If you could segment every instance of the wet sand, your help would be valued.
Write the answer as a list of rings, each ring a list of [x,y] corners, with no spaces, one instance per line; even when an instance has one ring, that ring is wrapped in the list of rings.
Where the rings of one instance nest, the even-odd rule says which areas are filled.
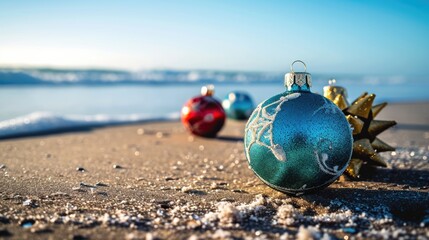
[[[396,120],[399,124],[381,135],[380,139],[398,148],[395,152],[383,154],[390,167],[368,172],[358,181],[339,181],[319,192],[298,197],[289,196],[271,189],[261,182],[250,170],[244,155],[242,138],[245,122],[229,121],[216,139],[208,139],[190,136],[178,122],[149,123],[35,137],[4,140],[0,141],[0,238],[24,239],[196,239],[217,238],[221,239],[260,238],[301,239],[329,237],[334,238],[354,237],[359,238],[397,238],[403,236],[414,238],[429,238],[429,103],[414,103],[410,104],[391,104],[376,118],[382,120]]]

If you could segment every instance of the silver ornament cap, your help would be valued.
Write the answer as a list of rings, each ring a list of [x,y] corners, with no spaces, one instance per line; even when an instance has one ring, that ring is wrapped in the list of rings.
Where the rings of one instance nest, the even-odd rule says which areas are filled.
[[[295,60],[291,65],[291,72],[285,74],[284,84],[288,91],[309,91],[311,86],[312,86],[312,79],[311,74],[307,72],[307,68],[305,63],[304,62],[300,60]],[[295,72],[293,66],[296,63],[302,63],[304,67],[304,72]]]
[[[214,94],[214,89],[215,89],[214,85],[210,84],[210,85],[203,86],[201,89],[201,95],[206,96],[213,96]]]

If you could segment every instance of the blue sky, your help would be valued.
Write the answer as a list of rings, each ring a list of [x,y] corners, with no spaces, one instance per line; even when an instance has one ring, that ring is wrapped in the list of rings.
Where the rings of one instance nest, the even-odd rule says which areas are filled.
[[[288,71],[289,65],[294,59],[302,59],[308,64],[310,72],[327,73],[385,74],[429,74],[429,1],[423,1],[283,1],[241,1],[237,0],[195,1],[87,1],[83,0],[63,1],[17,1],[0,1],[0,66],[37,66],[80,68],[114,68],[135,70],[144,69],[204,69],[258,71]]]

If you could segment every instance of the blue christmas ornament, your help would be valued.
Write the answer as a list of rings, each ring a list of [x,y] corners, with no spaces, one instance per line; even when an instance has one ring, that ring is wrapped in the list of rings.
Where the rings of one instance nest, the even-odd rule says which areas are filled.
[[[222,105],[226,113],[228,118],[239,120],[247,120],[251,114],[254,109],[254,104],[251,98],[247,93],[241,92],[230,92],[225,98],[222,102]]]
[[[283,192],[298,195],[324,188],[337,179],[347,167],[351,157],[353,140],[350,126],[343,113],[334,103],[322,96],[310,92],[311,82],[311,75],[306,72],[293,72],[293,63],[300,62],[305,65],[302,61],[297,60],[291,64],[291,73],[285,74],[285,85],[288,90],[264,101],[255,108],[246,125],[244,139],[246,156],[252,169],[258,177],[270,187]]]

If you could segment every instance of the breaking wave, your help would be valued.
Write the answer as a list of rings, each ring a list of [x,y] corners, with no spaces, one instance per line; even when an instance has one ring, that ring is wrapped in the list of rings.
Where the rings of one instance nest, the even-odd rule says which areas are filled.
[[[188,83],[266,83],[282,81],[284,73],[276,72],[251,72],[229,71],[193,70],[184,71],[174,70],[149,70],[132,72],[130,71],[108,70],[82,70],[50,69],[36,68],[32,69],[6,68],[0,69],[0,85],[56,85],[60,84],[65,85],[83,84],[87,85],[108,84],[161,84],[180,83],[184,84]],[[393,84],[402,84],[408,80],[403,76],[376,76],[346,75],[334,76],[340,79],[342,83],[350,83],[358,81],[367,84],[378,84],[382,83]],[[322,74],[313,74],[313,81],[326,83],[327,79],[331,79],[332,75]]]
[[[178,113],[172,113],[165,116],[153,116],[136,114],[116,116],[102,115],[56,115],[44,112],[36,112],[28,115],[7,120],[0,122],[0,139],[15,137],[20,137],[40,134],[65,131],[69,131],[83,129],[90,129],[96,127],[101,127],[105,126],[118,125],[151,121],[159,121],[176,120],[180,117]]]

